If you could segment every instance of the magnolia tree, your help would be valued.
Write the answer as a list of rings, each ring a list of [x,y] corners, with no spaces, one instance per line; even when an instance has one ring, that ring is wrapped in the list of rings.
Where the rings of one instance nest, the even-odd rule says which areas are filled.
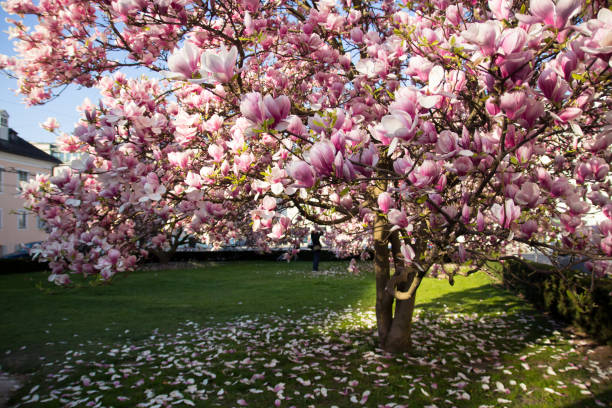
[[[610,167],[612,136],[611,92],[612,12],[597,1],[560,0],[492,1],[290,1],[226,0],[206,2],[188,0],[42,1],[11,0],[3,4],[8,13],[37,16],[39,24],[30,30],[17,19],[11,31],[18,52],[16,57],[1,57],[0,66],[18,78],[19,90],[29,104],[42,104],[68,84],[99,87],[103,97],[98,107],[86,103],[83,120],[71,135],[60,138],[67,150],[88,152],[88,158],[56,178],[39,177],[24,189],[29,207],[51,225],[50,240],[39,249],[41,259],[51,261],[57,282],[66,283],[69,272],[108,279],[115,273],[130,270],[143,250],[164,245],[168,231],[179,228],[219,243],[233,236],[248,236],[258,247],[292,244],[305,235],[304,221],[327,226],[327,239],[340,254],[374,250],[377,325],[380,345],[388,351],[406,351],[410,345],[410,325],[417,288],[426,274],[446,273],[451,282],[456,269],[445,270],[447,260],[478,270],[486,261],[513,257],[519,246],[535,248],[549,254],[586,257],[594,282],[611,275],[612,241]],[[129,79],[118,70],[131,65],[148,69],[152,78]]]

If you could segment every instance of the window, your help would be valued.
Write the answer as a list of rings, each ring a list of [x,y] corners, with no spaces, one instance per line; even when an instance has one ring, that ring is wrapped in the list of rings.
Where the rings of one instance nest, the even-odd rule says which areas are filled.
[[[26,171],[22,171],[20,170],[16,173],[18,174],[17,187],[18,190],[21,191],[21,182],[26,182],[28,181],[29,173]]]
[[[18,221],[18,229],[26,229],[27,227],[27,214],[25,211],[21,211],[17,213]]]
[[[46,222],[42,219],[41,220],[40,216],[38,217],[37,218],[37,225],[39,230],[45,230],[46,226]]]

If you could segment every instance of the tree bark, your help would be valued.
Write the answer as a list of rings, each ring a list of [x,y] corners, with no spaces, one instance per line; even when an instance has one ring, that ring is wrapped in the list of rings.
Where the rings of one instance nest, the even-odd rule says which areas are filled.
[[[395,300],[395,310],[391,327],[385,343],[385,350],[396,353],[409,351],[411,347],[411,337],[412,319],[416,296],[412,296],[409,300]],[[416,275],[415,271],[407,268],[401,255],[401,243],[398,231],[394,231],[390,237],[393,261],[395,266],[395,274],[400,276],[404,281],[397,286],[400,291],[404,291],[410,286]]]
[[[389,226],[384,218],[378,216],[375,223],[374,231],[376,290],[376,313],[379,342],[382,349],[394,353],[408,352],[411,347],[411,327],[415,301],[415,295],[407,300],[396,300],[394,314],[393,309],[394,298],[387,289],[390,278],[389,252],[388,245],[390,241],[392,248],[392,254],[395,267],[395,276],[401,277],[403,281],[397,288],[403,290],[409,286],[416,275],[414,271],[406,268],[400,252],[401,243],[398,231],[390,232]]]
[[[392,314],[393,298],[386,290],[388,282],[390,278],[389,257],[388,244],[388,227],[386,221],[383,217],[377,216],[374,227],[374,239],[375,255],[374,264],[376,283],[376,316],[379,339],[380,344],[383,349],[393,320]]]

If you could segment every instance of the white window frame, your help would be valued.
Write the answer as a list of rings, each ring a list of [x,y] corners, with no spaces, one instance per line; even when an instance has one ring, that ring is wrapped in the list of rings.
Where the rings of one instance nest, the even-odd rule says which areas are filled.
[[[30,176],[30,172],[26,170],[17,170],[17,178],[16,182],[17,186],[17,191],[20,192],[22,191],[21,186],[21,182],[23,181],[27,182]],[[21,180],[20,177],[21,174],[25,174],[25,180]]]
[[[40,216],[37,216],[37,228],[40,230],[44,231],[46,226],[46,224]]]
[[[28,219],[27,215],[28,215],[26,211],[22,210],[21,210],[17,212],[17,229],[20,230],[26,230],[28,226],[27,223],[28,225],[27,219]],[[20,222],[22,216],[24,221],[24,226],[22,227],[20,226]]]

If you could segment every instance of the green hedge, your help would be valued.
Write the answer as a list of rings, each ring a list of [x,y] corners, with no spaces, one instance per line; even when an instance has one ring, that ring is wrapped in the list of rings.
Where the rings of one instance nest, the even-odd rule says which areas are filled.
[[[29,258],[21,258],[19,259],[0,259],[0,275],[9,274],[26,273],[42,271],[49,269],[47,263],[41,263],[36,261]]]
[[[611,279],[601,279],[597,280],[594,290],[590,291],[591,279],[577,273],[573,275],[561,277],[551,266],[538,264],[531,264],[540,271],[535,272],[521,262],[515,261],[505,261],[502,270],[503,283],[512,290],[522,294],[525,298],[540,308],[548,311],[553,315],[579,328],[592,337],[602,343],[612,344],[612,283]]]

